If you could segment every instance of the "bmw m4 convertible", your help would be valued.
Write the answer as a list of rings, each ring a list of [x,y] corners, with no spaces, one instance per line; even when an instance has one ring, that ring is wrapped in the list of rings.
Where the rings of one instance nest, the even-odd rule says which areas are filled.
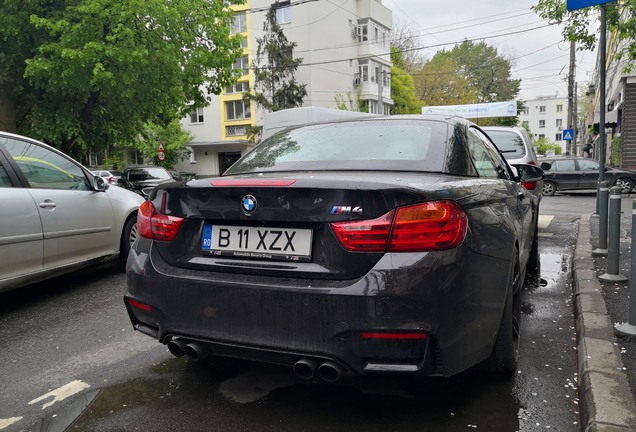
[[[480,363],[496,372],[509,373],[516,368],[519,339],[520,299],[525,273],[537,266],[537,199],[522,184],[543,179],[542,169],[531,165],[509,166],[494,144],[477,125],[458,117],[416,115],[379,117],[311,124],[285,129],[263,141],[219,177],[157,186],[138,212],[138,237],[127,260],[127,290],[124,301],[134,328],[168,346],[172,354],[198,360],[209,355],[288,365],[299,377],[334,382],[343,376],[397,373],[401,374],[451,376]]]

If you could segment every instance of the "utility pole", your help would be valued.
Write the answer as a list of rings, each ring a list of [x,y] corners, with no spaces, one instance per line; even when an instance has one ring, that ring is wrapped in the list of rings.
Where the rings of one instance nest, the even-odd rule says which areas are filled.
[[[380,115],[384,115],[383,95],[383,81],[385,74],[385,72],[381,66],[377,69],[376,79],[378,87],[378,114]]]
[[[574,129],[574,135],[571,141],[566,141],[566,154],[572,154],[576,149],[576,131],[574,123],[575,118],[575,48],[575,41],[570,41],[570,57],[568,81],[568,112],[567,121],[568,129]]]

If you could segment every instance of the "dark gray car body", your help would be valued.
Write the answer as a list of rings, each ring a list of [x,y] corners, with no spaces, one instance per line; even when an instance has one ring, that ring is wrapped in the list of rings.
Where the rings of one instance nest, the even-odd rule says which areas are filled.
[[[127,264],[128,286],[125,301],[134,328],[165,343],[180,341],[202,344],[215,355],[243,358],[292,366],[303,360],[337,364],[347,375],[394,372],[449,376],[475,365],[491,355],[500,326],[515,274],[522,280],[536,236],[536,198],[519,184],[493,145],[486,137],[477,145],[498,160],[499,178],[481,178],[468,149],[469,137],[482,136],[478,127],[462,119],[433,116],[394,116],[390,119],[344,122],[307,128],[323,128],[339,136],[356,128],[364,135],[379,129],[385,147],[398,147],[391,130],[438,123],[445,136],[434,144],[431,157],[439,158],[439,172],[418,171],[414,167],[427,165],[408,160],[377,161],[371,144],[359,160],[344,163],[336,158],[318,163],[313,171],[305,163],[277,164],[266,160],[252,173],[240,172],[242,167],[254,167],[248,154],[222,177],[159,186],[149,197],[149,202],[171,217],[183,218],[183,224],[172,242],[138,238]],[[342,247],[330,225],[337,222],[375,219],[397,207],[442,200],[457,203],[467,215],[468,226],[463,243],[450,249],[421,252],[351,252]],[[201,239],[207,224],[223,224],[273,230],[288,227],[311,229],[311,260],[208,255],[201,250]],[[264,142],[273,158],[294,150],[293,131],[280,133]],[[385,340],[363,339],[360,335],[376,332],[407,332],[427,334],[425,339]],[[259,203],[257,210],[249,214],[240,206],[247,195]],[[325,140],[323,154],[330,147]]]
[[[599,177],[599,169],[600,165],[598,161],[587,158],[582,158],[567,156],[554,157],[542,158],[539,161],[541,166],[545,173],[543,185],[543,194],[552,196],[555,192],[562,191],[587,190],[596,190]],[[630,193],[636,183],[636,171],[625,169],[610,167],[605,167],[604,180],[608,182],[610,186],[618,185],[623,189],[623,193]]]

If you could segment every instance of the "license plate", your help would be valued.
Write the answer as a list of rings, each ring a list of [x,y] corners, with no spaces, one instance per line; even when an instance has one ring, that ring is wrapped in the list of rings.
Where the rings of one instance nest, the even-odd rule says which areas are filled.
[[[202,251],[213,255],[251,258],[272,259],[295,261],[309,261],[311,257],[311,249],[312,231],[308,229],[284,228],[271,228],[236,226],[214,225],[205,225],[203,230]]]

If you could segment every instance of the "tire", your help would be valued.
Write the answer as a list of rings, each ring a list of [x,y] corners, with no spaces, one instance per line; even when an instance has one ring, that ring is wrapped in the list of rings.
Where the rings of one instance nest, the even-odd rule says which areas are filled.
[[[124,263],[126,262],[132,246],[138,235],[137,228],[137,221],[136,214],[134,214],[128,218],[124,226],[122,233],[120,247],[120,258]]]
[[[520,328],[521,284],[522,286],[518,253],[516,254],[503,312],[501,322],[492,352],[488,361],[488,369],[492,372],[503,374],[510,374],[516,370],[518,361],[520,337]]]
[[[633,189],[634,185],[634,182],[629,178],[623,177],[616,179],[615,186],[620,186],[622,190],[621,189],[621,193],[626,194],[630,194]]]
[[[534,232],[531,249],[527,264],[527,271],[534,274],[539,273],[540,263],[538,247],[538,215],[535,222]],[[536,213],[538,214],[538,208]]]
[[[544,180],[543,185],[542,191],[543,195],[552,196],[555,194],[556,190],[557,190],[556,185],[554,182],[548,180],[548,181]]]

